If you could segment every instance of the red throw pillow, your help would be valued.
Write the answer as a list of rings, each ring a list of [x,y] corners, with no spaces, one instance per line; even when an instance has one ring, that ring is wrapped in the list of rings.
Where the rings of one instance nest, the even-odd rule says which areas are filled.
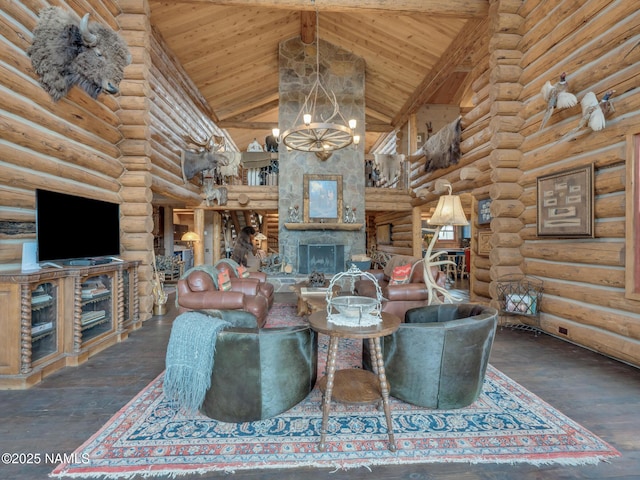
[[[218,290],[221,291],[227,291],[231,289],[231,283],[229,275],[227,271],[223,271],[218,274]]]
[[[250,275],[249,271],[248,271],[247,267],[243,266],[244,265],[240,265],[237,267],[237,271],[238,277],[243,278],[248,278]]]
[[[412,264],[408,264],[400,266],[394,268],[392,274],[389,284],[392,285],[406,284],[410,282],[410,277],[412,269]]]

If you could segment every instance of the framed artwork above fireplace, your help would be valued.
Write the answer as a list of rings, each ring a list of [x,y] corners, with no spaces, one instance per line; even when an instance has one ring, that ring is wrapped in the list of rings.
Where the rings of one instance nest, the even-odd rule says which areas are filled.
[[[303,178],[304,184],[304,223],[342,223],[343,209],[343,204],[342,175],[327,175],[305,174]]]

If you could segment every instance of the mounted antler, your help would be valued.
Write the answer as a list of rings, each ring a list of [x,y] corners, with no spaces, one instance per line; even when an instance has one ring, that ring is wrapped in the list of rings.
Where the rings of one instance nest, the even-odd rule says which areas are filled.
[[[225,142],[225,138],[212,134],[205,142],[201,142],[197,140],[189,134],[185,140],[187,141],[188,147],[194,150],[199,153],[206,152],[216,152],[224,150]]]

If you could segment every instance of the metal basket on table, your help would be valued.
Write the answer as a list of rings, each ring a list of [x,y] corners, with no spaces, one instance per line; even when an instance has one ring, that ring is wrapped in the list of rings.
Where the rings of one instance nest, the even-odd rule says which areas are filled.
[[[335,274],[330,282],[326,295],[327,311],[327,321],[338,325],[358,327],[363,326],[371,326],[379,324],[382,320],[381,313],[382,293],[378,282],[374,275],[368,272],[362,272],[356,265],[352,264],[348,271]],[[350,292],[353,293],[355,280],[363,277],[373,282],[376,288],[376,298],[353,295],[338,296],[334,296],[334,285],[341,284],[346,280],[350,282]]]

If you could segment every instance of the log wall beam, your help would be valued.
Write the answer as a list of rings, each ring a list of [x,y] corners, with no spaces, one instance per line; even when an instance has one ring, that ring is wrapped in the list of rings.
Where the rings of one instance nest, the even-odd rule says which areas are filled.
[[[123,82],[126,88],[120,94],[120,109],[116,112],[121,122],[121,128],[124,138],[119,147],[122,155],[120,159],[125,169],[120,178],[121,189],[119,194],[128,208],[121,209],[122,220],[121,225],[123,237],[121,256],[126,260],[138,260],[142,262],[138,270],[139,284],[139,320],[144,321],[151,318],[153,309],[152,281],[153,275],[153,216],[152,167],[148,147],[151,137],[149,125],[149,107],[148,94],[150,90],[148,79],[151,61],[148,48],[151,29],[149,18],[148,2],[144,0],[130,0],[120,3],[122,13],[116,18],[123,29],[121,33],[135,52],[132,56],[132,63],[125,71]],[[150,221],[141,221],[141,215],[145,216]]]
[[[491,71],[490,78],[490,91],[491,117],[489,129],[491,133],[490,178],[492,184],[489,190],[489,196],[492,200],[490,210],[493,218],[491,223],[490,282],[489,290],[493,307],[500,307],[497,292],[497,280],[507,275],[523,275],[524,259],[520,250],[522,241],[516,220],[525,209],[521,199],[523,188],[517,183],[522,174],[519,168],[521,157],[519,149],[524,139],[520,131],[525,121],[519,116],[521,109],[520,95],[523,89],[520,80],[522,73],[520,62],[522,54],[517,48],[520,29],[524,21],[511,0],[496,0],[490,2],[490,27],[494,36],[489,46]]]

